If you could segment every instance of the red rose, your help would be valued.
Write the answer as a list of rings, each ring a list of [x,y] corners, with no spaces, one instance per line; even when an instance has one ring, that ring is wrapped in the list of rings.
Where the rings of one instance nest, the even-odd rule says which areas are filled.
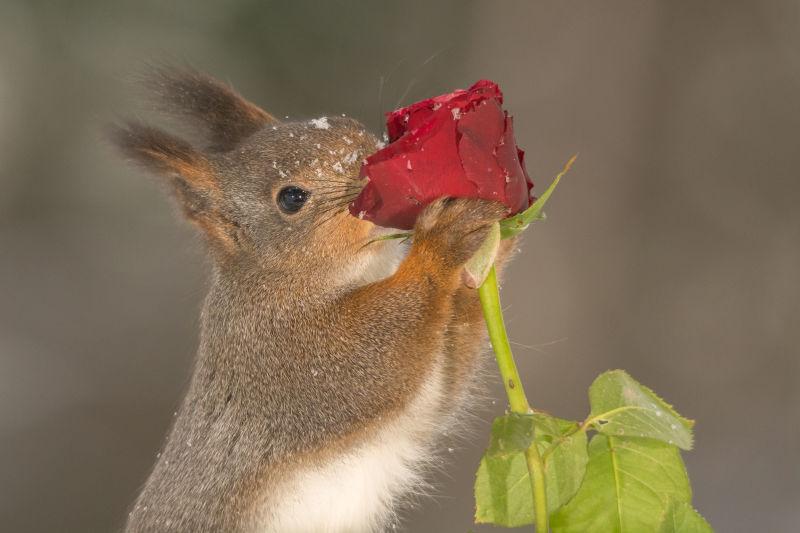
[[[509,216],[525,210],[531,203],[530,192],[533,185],[525,169],[522,150],[517,148],[514,136],[512,118],[502,109],[503,95],[496,83],[482,79],[468,89],[428,99],[387,114],[388,145],[367,158],[361,169],[361,177],[369,180],[362,192],[349,206],[352,214],[381,226],[411,230],[417,217],[424,207],[440,197],[477,198],[500,201],[507,206]]]

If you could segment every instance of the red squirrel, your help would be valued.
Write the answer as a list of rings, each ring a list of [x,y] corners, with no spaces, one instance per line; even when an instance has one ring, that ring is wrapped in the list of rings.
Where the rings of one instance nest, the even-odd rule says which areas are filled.
[[[199,146],[160,129],[134,121],[112,127],[112,139],[125,156],[166,179],[186,218],[200,228],[213,262],[210,287],[202,312],[199,347],[190,385],[155,466],[128,517],[126,532],[338,532],[379,531],[396,518],[397,506],[424,481],[425,467],[435,461],[437,442],[467,402],[486,335],[477,293],[462,282],[463,266],[485,240],[491,224],[505,216],[502,204],[482,200],[442,199],[430,204],[417,219],[411,244],[375,238],[388,231],[349,214],[346,206],[360,191],[359,169],[363,158],[377,150],[380,142],[353,118],[336,117],[282,122],[243,98],[229,86],[191,69],[157,69],[149,85],[167,109],[187,119],[206,140]],[[510,256],[511,243],[503,240],[496,263],[500,269]]]

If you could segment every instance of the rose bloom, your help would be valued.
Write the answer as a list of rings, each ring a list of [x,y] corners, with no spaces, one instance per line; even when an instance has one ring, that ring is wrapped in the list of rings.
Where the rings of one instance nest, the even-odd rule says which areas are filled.
[[[352,214],[381,226],[407,230],[413,228],[416,218],[426,205],[441,197],[476,198],[497,201],[507,205],[509,217],[524,210],[530,205],[532,184],[524,165],[524,152],[516,146],[512,118],[502,109],[503,95],[496,83],[482,79],[469,88],[421,101],[387,114],[388,145],[367,158],[361,168],[361,177],[369,179],[366,186],[349,207]]]

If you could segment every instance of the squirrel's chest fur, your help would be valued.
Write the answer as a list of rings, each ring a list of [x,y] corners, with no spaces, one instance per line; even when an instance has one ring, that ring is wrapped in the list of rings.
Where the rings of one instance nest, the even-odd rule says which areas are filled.
[[[392,521],[398,498],[420,488],[425,467],[430,461],[443,391],[443,353],[431,353],[431,371],[414,395],[413,400],[399,412],[377,422],[374,431],[369,431],[354,447],[317,460],[313,459],[260,496],[254,533],[357,532],[375,531]],[[404,247],[396,246],[393,253],[377,255],[353,267],[348,273],[348,282],[363,284],[392,275],[405,251]]]
[[[379,423],[377,430],[352,449],[308,466],[294,473],[264,496],[254,531],[259,533],[344,532],[373,532],[392,522],[397,498],[422,488],[424,469],[431,461],[435,426],[443,390],[441,364],[438,360],[433,371],[411,403],[390,421]]]

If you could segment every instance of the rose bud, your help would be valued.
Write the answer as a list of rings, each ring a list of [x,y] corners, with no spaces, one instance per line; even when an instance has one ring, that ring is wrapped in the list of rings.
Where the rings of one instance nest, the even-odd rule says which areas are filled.
[[[524,152],[516,147],[512,118],[502,109],[503,95],[496,83],[482,79],[469,88],[421,101],[387,114],[388,145],[366,158],[361,170],[361,178],[367,178],[368,182],[360,194],[349,206],[352,214],[381,226],[407,230],[412,228],[417,217],[426,205],[441,197],[476,198],[497,201],[507,205],[509,217],[524,210],[530,205],[532,184],[524,165]]]

